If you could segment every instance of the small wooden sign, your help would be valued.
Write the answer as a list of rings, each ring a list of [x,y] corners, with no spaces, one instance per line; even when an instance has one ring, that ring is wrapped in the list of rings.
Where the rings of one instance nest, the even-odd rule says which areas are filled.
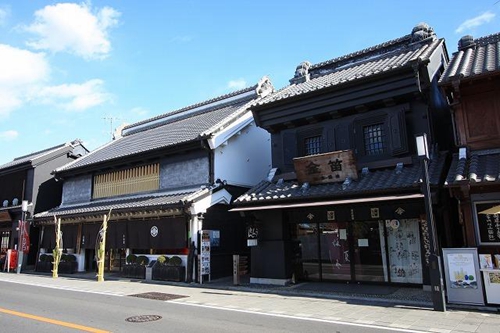
[[[12,221],[11,217],[8,211],[6,210],[4,211],[0,211],[0,222],[3,222]]]
[[[296,174],[299,182],[303,183],[307,182],[311,184],[329,183],[336,182],[343,182],[348,176],[355,181],[358,177],[356,164],[352,150],[345,150],[343,151],[339,151],[296,158],[293,159]]]

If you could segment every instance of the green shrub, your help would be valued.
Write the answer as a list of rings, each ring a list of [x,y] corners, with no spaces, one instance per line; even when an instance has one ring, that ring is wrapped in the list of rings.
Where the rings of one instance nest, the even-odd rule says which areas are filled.
[[[70,262],[76,262],[77,259],[75,255],[71,254],[66,254],[66,256],[65,261]]]
[[[161,255],[159,257],[158,255],[157,262],[161,265],[167,265],[169,261],[169,258],[167,256]]]
[[[182,260],[181,258],[177,256],[172,256],[174,257],[171,257],[168,263],[171,266],[181,266],[182,264]]]
[[[54,260],[53,255],[47,254],[45,256],[45,262],[50,262],[51,264]]]
[[[137,262],[137,256],[133,254],[129,254],[126,258],[127,265],[128,264],[133,264]]]
[[[149,258],[145,256],[138,256],[136,260],[136,263],[140,265],[147,265],[149,262]]]
[[[41,254],[39,258],[40,263],[41,262],[46,262],[47,260],[47,256],[49,255],[45,254]]]

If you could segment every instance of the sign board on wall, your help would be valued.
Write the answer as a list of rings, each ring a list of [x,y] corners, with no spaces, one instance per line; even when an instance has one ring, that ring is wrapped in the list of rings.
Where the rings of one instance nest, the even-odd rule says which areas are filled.
[[[494,201],[490,202],[475,202],[476,218],[476,228],[478,236],[480,245],[500,245],[500,201]]]
[[[343,151],[339,151],[296,158],[293,159],[295,171],[299,182],[303,183],[307,182],[311,184],[329,183],[336,182],[342,182],[348,177],[354,180],[358,178],[356,164],[352,150],[345,150]]]
[[[448,302],[460,304],[471,304],[484,305],[484,300],[482,282],[479,269],[478,254],[476,248],[443,248],[443,252],[447,294]]]

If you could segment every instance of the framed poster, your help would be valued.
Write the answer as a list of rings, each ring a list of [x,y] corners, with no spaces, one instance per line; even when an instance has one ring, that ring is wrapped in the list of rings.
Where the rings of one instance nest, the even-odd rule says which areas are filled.
[[[443,254],[447,294],[448,298],[448,302],[460,304],[471,304],[484,305],[484,299],[482,281],[480,274],[478,256],[476,248],[443,248]]]
[[[500,200],[493,201],[475,202],[474,204],[475,226],[479,244],[482,245],[500,245]]]

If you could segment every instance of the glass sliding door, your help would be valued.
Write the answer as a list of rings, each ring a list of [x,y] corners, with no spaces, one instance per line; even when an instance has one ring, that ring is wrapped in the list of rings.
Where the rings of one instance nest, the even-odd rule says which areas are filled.
[[[319,231],[321,252],[321,262],[322,280],[342,280],[347,281],[351,280],[351,274],[349,250],[348,231],[346,222],[336,222],[332,223],[320,223]]]
[[[300,264],[300,274],[296,277],[301,280],[308,280],[317,281],[321,280],[319,262],[320,262],[319,253],[319,249],[318,228],[317,223],[300,223],[295,225],[297,246],[299,250]]]
[[[355,281],[363,281],[382,282],[386,281],[384,270],[387,270],[383,263],[379,225],[379,221],[357,221],[352,222],[353,244],[354,255],[353,253]]]

